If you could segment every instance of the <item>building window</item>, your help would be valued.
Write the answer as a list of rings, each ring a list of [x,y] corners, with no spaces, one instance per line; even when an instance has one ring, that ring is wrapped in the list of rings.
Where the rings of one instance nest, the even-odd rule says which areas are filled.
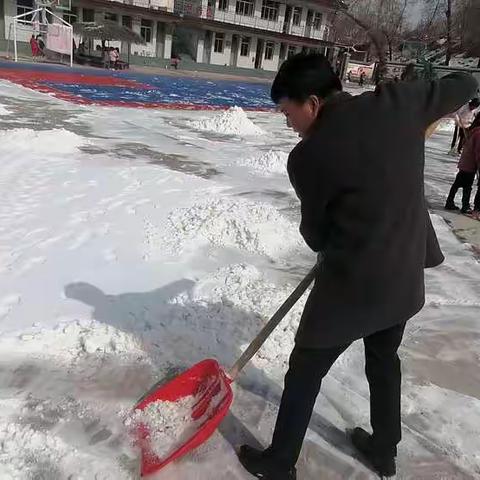
[[[301,22],[302,8],[300,7],[294,7],[293,10],[293,15],[292,24],[295,26],[300,26]]]
[[[289,58],[295,55],[296,53],[296,48],[297,47],[289,45],[291,46],[288,46],[287,54],[287,58]]]
[[[278,17],[279,9],[279,3],[271,0],[263,0],[262,8],[261,13],[261,18],[264,19],[271,21],[277,21]]]
[[[142,19],[141,22],[141,28],[140,33],[142,38],[143,38],[146,43],[151,43],[152,39],[152,35],[153,25],[151,20]]]
[[[254,12],[254,10],[255,0],[237,0],[236,5],[236,13],[240,15],[249,16],[253,16]]]
[[[222,33],[215,33],[214,48],[214,52],[217,53],[223,53],[224,51],[224,34]]]
[[[33,9],[33,0],[17,0],[17,15],[20,15],[28,13],[32,11]],[[31,15],[26,16],[19,20],[21,21],[31,21],[32,19]]]
[[[315,12],[313,18],[313,27],[315,30],[319,30],[321,29],[322,21],[322,14],[318,12]]]
[[[132,29],[132,17],[128,16],[122,16],[122,26],[126,27],[130,29]]]
[[[274,43],[272,42],[266,42],[265,47],[265,57],[264,55],[265,60],[272,60],[274,55]]]
[[[104,18],[105,20],[114,22],[118,22],[118,15],[114,13],[106,12],[104,14]]]
[[[94,9],[83,8],[82,19],[83,22],[94,22],[95,20],[95,13]]]
[[[221,11],[227,11],[228,9],[228,0],[219,0],[218,5],[218,10]]]
[[[67,11],[63,13],[63,20],[70,24],[74,24],[77,20],[77,14],[78,12],[77,7],[72,7],[70,11]]]
[[[251,37],[242,37],[241,42],[240,52],[240,56],[246,57],[249,56],[250,48]]]

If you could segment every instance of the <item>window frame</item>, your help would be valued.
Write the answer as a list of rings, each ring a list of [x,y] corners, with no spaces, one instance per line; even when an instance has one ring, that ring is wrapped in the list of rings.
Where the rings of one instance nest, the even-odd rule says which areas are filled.
[[[31,13],[34,9],[34,0],[17,0],[16,3],[16,16]],[[24,17],[18,21],[23,22],[28,22],[33,20],[32,15]]]
[[[243,57],[248,57],[250,56],[251,42],[251,37],[242,36],[241,38],[240,47],[240,56]],[[242,53],[244,52],[244,48],[246,45],[246,53]]]
[[[229,0],[218,0],[218,10],[224,12],[228,11],[229,7]]]
[[[263,0],[262,2],[261,15],[261,19],[269,21],[278,21],[280,3],[274,0]]]
[[[254,16],[255,8],[255,0],[237,0],[236,2],[236,6],[235,11],[237,15],[252,17]]]
[[[82,22],[94,22],[95,20],[95,10],[90,8],[82,8]],[[86,10],[88,12],[92,12],[92,19],[86,20],[85,18],[85,14]]]
[[[72,25],[77,22],[78,18],[78,7],[74,6],[72,6],[70,10],[66,11],[63,12],[62,16],[63,20]]]
[[[302,7],[294,6],[292,10],[292,25],[296,27],[300,26],[301,24],[301,20],[303,12],[303,8]],[[296,16],[298,19],[298,21],[296,21]]]
[[[213,44],[214,48],[214,53],[216,53],[223,54],[225,49],[225,34],[221,32],[215,32],[214,40]]]
[[[320,12],[314,12],[313,14],[312,21],[312,25],[313,29],[317,31],[321,30],[323,21],[323,14]]]
[[[275,47],[275,43],[273,42],[268,41],[264,43],[266,44],[265,45],[264,60],[270,61],[274,59]],[[267,53],[269,54],[267,57]]]
[[[140,32],[140,34],[146,43],[152,43],[153,35],[153,21],[148,19],[141,19]],[[146,24],[148,21],[149,25]]]

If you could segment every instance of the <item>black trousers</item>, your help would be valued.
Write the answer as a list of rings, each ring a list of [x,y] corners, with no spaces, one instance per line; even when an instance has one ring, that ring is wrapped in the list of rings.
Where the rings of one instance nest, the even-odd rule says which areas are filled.
[[[461,153],[465,140],[465,130],[457,125],[455,125],[454,133],[451,145],[451,147],[452,151],[455,147],[457,142],[457,137],[459,142],[458,145],[458,153]]]
[[[350,344],[336,347],[323,349],[307,349],[296,346],[291,354],[289,369],[285,379],[285,385],[271,445],[265,453],[282,469],[289,470],[296,464],[320,388],[322,380],[336,360],[349,346]],[[401,439],[401,367],[397,351],[402,340],[405,324],[401,324],[364,338],[366,363],[366,373],[370,388],[370,411],[374,445],[378,452],[396,455],[396,447]]]
[[[457,175],[447,198],[446,205],[453,205],[455,201],[455,197],[458,191],[461,187],[463,189],[462,202],[462,208],[466,209],[470,208],[470,200],[471,196],[472,188],[475,178],[475,173],[467,172],[460,170]],[[476,203],[480,201],[479,193],[477,192],[475,199]]]

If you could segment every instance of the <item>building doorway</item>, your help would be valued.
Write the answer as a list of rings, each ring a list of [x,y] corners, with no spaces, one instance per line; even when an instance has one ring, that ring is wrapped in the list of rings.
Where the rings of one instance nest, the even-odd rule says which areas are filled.
[[[263,39],[258,39],[257,44],[255,60],[255,69],[261,69],[262,67],[263,56],[264,50],[264,43],[265,43]]]

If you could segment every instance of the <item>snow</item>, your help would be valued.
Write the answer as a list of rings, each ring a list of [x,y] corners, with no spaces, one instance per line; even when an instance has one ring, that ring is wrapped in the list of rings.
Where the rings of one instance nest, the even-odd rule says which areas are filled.
[[[170,251],[177,253],[184,250],[186,244],[193,244],[193,248],[197,247],[199,241],[218,246],[226,246],[243,249],[249,252],[273,256],[286,254],[292,249],[301,247],[297,231],[297,226],[278,212],[276,208],[264,202],[254,202],[241,199],[212,198],[171,212],[168,218],[168,224],[165,237],[165,244]]]
[[[248,121],[266,134],[244,135],[246,129],[224,135],[191,127],[189,121],[216,124],[227,115],[239,119],[239,113],[157,111],[77,106],[6,83],[0,83],[0,105],[22,104],[22,109],[0,119],[2,165],[0,180],[0,479],[107,480],[137,479],[140,458],[123,419],[150,387],[208,357],[230,367],[315,261],[298,233],[298,206],[284,170],[286,154],[298,140],[278,113],[248,113]],[[399,449],[399,478],[466,480],[480,477],[480,375],[478,366],[480,346],[479,263],[438,215],[431,216],[447,259],[442,267],[426,271],[427,301],[425,309],[409,323],[401,352],[404,374],[404,439]],[[238,463],[234,448],[254,438],[264,445],[270,440],[281,394],[282,383],[304,302],[302,298],[238,378],[231,413],[208,443],[152,477],[156,480],[246,480],[250,478]],[[338,360],[323,384],[298,467],[300,479],[374,478],[355,457],[344,439],[344,430],[358,424],[368,428],[369,403],[361,342],[357,342]],[[456,171],[456,159],[448,156],[450,132],[439,130],[428,143],[425,175],[428,198],[436,205],[443,201]],[[175,448],[182,422],[163,405],[153,408],[153,418],[175,426],[174,442],[164,441],[165,427],[154,428],[160,447]]]
[[[262,175],[281,174],[286,174],[286,169],[288,157],[288,153],[281,151],[270,150],[265,153],[239,160],[237,164],[250,168],[254,171]]]
[[[189,125],[196,129],[226,135],[239,135],[243,136],[256,135],[262,135],[266,133],[263,130],[250,120],[242,108],[238,107],[231,107],[226,111],[209,118],[190,122]]]
[[[87,141],[75,133],[62,129],[35,131],[31,129],[23,128],[18,128],[11,130],[5,130],[0,132],[0,152],[5,155],[14,152],[24,151],[25,153],[51,155],[57,155],[75,153],[82,144],[87,143]]]
[[[197,400],[193,395],[189,395],[174,402],[170,401],[157,401],[150,404],[143,410],[137,410],[125,421],[128,428],[133,430],[141,426],[145,426],[149,434],[149,444],[154,454],[164,461],[167,458],[188,440],[195,431],[192,418],[192,412]]]
[[[6,109],[4,105],[0,105],[0,116],[9,115],[10,113],[10,112],[7,108]]]

